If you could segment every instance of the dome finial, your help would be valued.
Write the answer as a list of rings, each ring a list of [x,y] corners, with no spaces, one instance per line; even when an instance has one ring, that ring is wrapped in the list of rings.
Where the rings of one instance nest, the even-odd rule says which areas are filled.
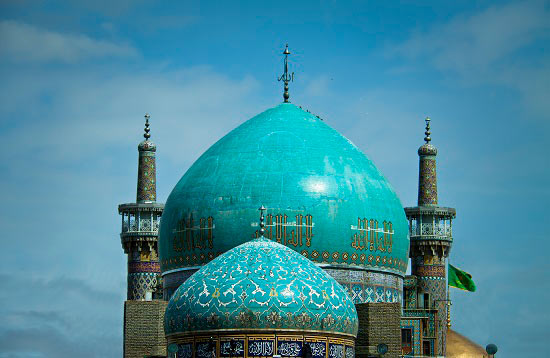
[[[426,122],[426,128],[425,135],[426,135],[424,139],[426,142],[426,144],[429,144],[431,140],[430,133],[431,135],[430,128],[430,123],[431,119],[428,117],[427,116],[425,120]]]
[[[146,119],[144,131],[145,132],[143,136],[147,141],[150,137],[150,133],[149,135],[150,130],[149,125],[150,127],[149,122],[150,117],[149,113],[146,113],[144,117]]]
[[[263,238],[264,236],[265,231],[264,226],[265,228],[264,219],[264,211],[268,210],[262,205],[258,210],[260,211],[260,222],[259,224],[260,228],[259,232],[259,236]]]
[[[289,74],[288,71],[288,55],[291,54],[288,48],[288,44],[287,43],[285,49],[283,53],[285,55],[284,62],[284,72],[278,79],[278,81],[283,81],[284,83],[284,95],[283,93],[284,102],[287,103],[289,102],[289,94],[288,89],[289,91],[288,83],[292,81],[293,81],[294,76],[294,72],[293,72]]]

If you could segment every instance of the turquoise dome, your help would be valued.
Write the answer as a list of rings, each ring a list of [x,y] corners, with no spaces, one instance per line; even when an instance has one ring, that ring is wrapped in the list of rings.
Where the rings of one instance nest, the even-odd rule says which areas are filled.
[[[357,337],[358,319],[354,304],[342,287],[331,276],[304,257],[289,248],[265,238],[259,238],[239,246],[223,254],[196,272],[177,289],[170,300],[165,313],[165,332],[167,336],[175,334],[193,334],[223,330],[247,330],[260,331],[289,330],[328,332]]]
[[[161,268],[163,272],[196,267],[250,239],[242,235],[257,224],[257,207],[263,205],[267,207],[265,236],[295,250],[316,263],[347,268],[372,269],[404,276],[407,267],[409,246],[408,225],[402,205],[388,182],[370,160],[352,143],[317,117],[290,103],[283,103],[252,118],[229,133],[208,149],[189,169],[176,185],[167,200],[161,222],[159,248]],[[371,133],[365,132],[364,139],[368,142]]]

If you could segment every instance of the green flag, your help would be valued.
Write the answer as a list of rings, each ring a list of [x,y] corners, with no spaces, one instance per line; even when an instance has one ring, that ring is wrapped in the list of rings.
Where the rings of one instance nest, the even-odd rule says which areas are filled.
[[[448,277],[448,285],[454,287],[468,291],[472,292],[476,292],[476,287],[471,275],[470,274],[455,267],[449,264]]]

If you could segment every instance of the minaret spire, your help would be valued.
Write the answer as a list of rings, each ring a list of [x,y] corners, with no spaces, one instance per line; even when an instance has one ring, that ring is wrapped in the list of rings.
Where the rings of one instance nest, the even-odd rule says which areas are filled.
[[[430,205],[433,206],[438,204],[437,187],[436,162],[437,148],[431,144],[430,118],[426,117],[425,138],[424,136],[425,143],[418,149],[419,161],[419,176],[418,199],[418,206]]]
[[[145,120],[146,119],[144,131],[145,132],[143,136],[147,141],[150,137],[150,133],[149,122],[150,117],[149,113],[146,113],[144,116]]]
[[[139,155],[138,168],[137,197],[136,199],[138,203],[145,202],[156,202],[156,157],[155,159],[156,146],[153,142],[149,140],[150,136],[150,126],[149,122],[150,116],[147,112],[144,117],[145,119],[144,135],[145,140],[141,142],[138,146]]]
[[[431,140],[430,134],[431,136],[430,127],[430,123],[431,119],[428,117],[427,116],[425,120],[426,124],[426,128],[425,135],[426,135],[424,139],[427,145],[428,144],[429,144]]]
[[[285,49],[283,53],[285,55],[284,62],[284,72],[278,79],[278,81],[283,81],[284,83],[284,95],[283,93],[284,102],[287,103],[289,102],[289,91],[288,93],[289,88],[288,86],[289,82],[293,81],[294,76],[294,72],[293,72],[289,74],[288,69],[288,55],[290,55],[291,54],[288,48],[288,44],[287,43]]]

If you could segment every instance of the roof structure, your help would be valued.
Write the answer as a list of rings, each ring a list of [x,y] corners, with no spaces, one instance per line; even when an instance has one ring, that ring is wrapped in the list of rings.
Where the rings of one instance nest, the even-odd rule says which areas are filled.
[[[330,275],[293,250],[270,240],[260,237],[230,250],[203,267],[180,286],[169,301],[165,316],[165,331],[168,336],[185,334],[194,335],[216,331],[295,331],[326,332],[356,337],[358,328],[358,319],[354,304],[345,291]]]
[[[406,273],[409,246],[408,225],[401,202],[388,182],[372,162],[350,141],[317,117],[290,103],[283,103],[250,119],[229,133],[208,149],[189,169],[174,188],[167,201],[161,225],[160,238],[161,267],[164,272],[203,265],[217,256],[249,240],[243,233],[256,224],[256,209],[261,203],[269,208],[266,218],[266,237],[292,248],[317,263],[346,267],[369,268],[402,276]]]

